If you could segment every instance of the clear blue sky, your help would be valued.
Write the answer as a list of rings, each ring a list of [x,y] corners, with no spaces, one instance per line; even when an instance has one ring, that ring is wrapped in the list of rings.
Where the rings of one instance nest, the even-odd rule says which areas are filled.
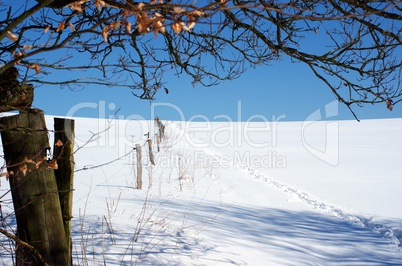
[[[46,114],[62,116],[69,115],[84,117],[92,117],[109,118],[116,113],[118,118],[142,118],[149,119],[152,112],[164,120],[193,119],[197,116],[206,117],[212,121],[225,121],[214,116],[222,115],[227,116],[234,121],[245,121],[255,115],[261,115],[271,121],[281,116],[281,121],[303,121],[312,113],[318,109],[324,110],[325,105],[336,99],[328,87],[314,76],[307,67],[300,63],[296,64],[283,61],[281,62],[273,62],[271,66],[262,66],[255,69],[250,69],[237,80],[222,82],[216,86],[207,88],[200,86],[193,88],[190,79],[185,76],[168,78],[166,86],[169,90],[169,94],[165,94],[163,90],[158,93],[152,107],[149,101],[140,100],[133,96],[129,90],[112,88],[89,87],[77,92],[66,89],[40,87],[36,88],[34,106],[44,110]],[[373,105],[366,105],[362,107],[355,106],[354,110],[360,119],[395,118],[402,118],[402,106],[396,105],[393,111],[389,111],[384,104]],[[349,110],[339,103],[339,112],[335,119],[344,120],[354,119]]]
[[[166,95],[162,89],[156,96],[154,103],[160,106],[153,108],[154,113],[164,120],[192,119],[196,116],[204,116],[212,121],[216,120],[216,116],[228,116],[234,121],[245,121],[256,115],[260,115],[271,121],[281,116],[281,121],[303,121],[312,113],[318,109],[324,109],[325,105],[335,100],[334,95],[324,83],[316,78],[308,67],[301,63],[295,64],[285,60],[281,62],[274,62],[269,66],[261,66],[256,69],[250,69],[237,80],[222,82],[216,86],[207,88],[199,86],[193,88],[190,79],[185,76],[178,77],[170,76],[165,81],[170,93]],[[61,116],[71,115],[83,117],[93,117],[108,118],[116,113],[118,118],[140,118],[151,119],[151,102],[138,99],[132,95],[131,91],[118,88],[110,88],[88,87],[81,91],[74,91],[52,87],[43,87],[36,88],[34,106],[44,110],[46,114]],[[402,104],[395,106],[394,111],[389,111],[384,104],[374,105],[376,106],[366,105],[362,107],[355,106],[354,111],[360,119],[393,118],[402,118]],[[319,31],[319,34],[314,34],[305,40],[308,48],[316,50],[321,48],[317,44],[323,45],[325,31]],[[349,110],[340,103],[338,115],[334,119],[345,120],[354,119]]]

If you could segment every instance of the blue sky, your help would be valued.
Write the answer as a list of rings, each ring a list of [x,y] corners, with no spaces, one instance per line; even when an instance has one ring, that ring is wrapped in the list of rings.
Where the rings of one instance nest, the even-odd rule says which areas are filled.
[[[265,117],[269,122],[280,118],[280,121],[302,121],[308,118],[310,114],[319,109],[324,110],[326,104],[330,103],[336,99],[328,87],[314,76],[307,67],[300,63],[274,62],[269,66],[261,66],[255,69],[250,68],[239,79],[223,82],[216,86],[206,88],[201,86],[192,87],[190,79],[186,76],[168,77],[166,86],[169,90],[169,95],[160,90],[153,102],[137,99],[126,89],[87,87],[81,91],[74,91],[52,87],[42,87],[36,88],[34,106],[44,110],[48,115],[109,118],[115,115],[121,119],[139,118],[150,119],[151,114],[159,116],[162,120],[196,120],[225,121],[225,117],[234,121],[260,120],[256,116]],[[398,105],[390,112],[383,103],[377,105],[366,105],[362,107],[355,106],[354,110],[359,119],[398,118],[402,118],[402,109]],[[331,119],[347,120],[354,119],[349,110],[339,103],[338,115]],[[326,113],[322,112],[322,116],[324,119]],[[220,120],[215,116],[221,116]]]
[[[325,106],[336,99],[328,87],[314,75],[308,67],[301,63],[290,63],[285,57],[283,61],[275,61],[269,66],[261,66],[254,69],[250,68],[237,80],[222,82],[219,85],[207,88],[200,86],[193,88],[190,79],[184,75],[179,77],[171,75],[165,79],[169,94],[165,94],[162,89],[156,96],[156,100],[152,104],[148,101],[140,100],[132,95],[130,90],[118,88],[102,88],[90,85],[81,91],[73,91],[52,86],[50,87],[43,86],[36,89],[34,106],[43,110],[49,115],[110,118],[114,115],[118,118],[123,119],[135,117],[139,118],[150,119],[152,115],[157,115],[164,120],[191,120],[195,118],[220,121],[216,117],[227,117],[234,121],[246,121],[256,116],[263,117],[270,121],[280,118],[281,121],[303,121],[318,109],[324,110]],[[389,111],[384,104],[372,106],[368,104],[362,107],[354,106],[353,108],[359,119],[398,118],[402,118],[402,105],[395,106],[393,111]],[[326,35],[324,30],[320,30],[318,34],[313,34],[304,40],[306,48],[316,50],[323,47]],[[339,104],[338,114],[331,119],[348,120],[353,120],[354,118],[350,111],[343,105]],[[323,112],[321,117],[326,118]]]

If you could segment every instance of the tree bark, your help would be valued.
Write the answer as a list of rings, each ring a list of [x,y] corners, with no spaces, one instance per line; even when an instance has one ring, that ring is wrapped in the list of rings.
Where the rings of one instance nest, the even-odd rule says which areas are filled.
[[[74,120],[59,118],[54,118],[54,127],[55,131],[54,140],[55,140],[54,147],[54,158],[57,160],[58,168],[55,172],[56,180],[59,193],[59,197],[63,221],[67,244],[69,248],[69,256],[71,261],[72,259],[71,223],[72,216],[73,196],[74,161],[73,153],[74,151],[74,143],[75,133],[74,135],[75,125]]]
[[[28,243],[37,249],[45,261],[50,265],[70,265],[69,253],[63,223],[55,175],[53,170],[48,168],[44,155],[44,149],[49,146],[48,135],[43,112],[44,111],[33,109],[28,112],[23,112],[17,115],[0,118],[1,134],[5,158],[9,175],[9,179],[15,212],[17,223],[17,236],[23,241]],[[29,250],[17,244],[16,250],[17,260],[17,265],[42,265]]]

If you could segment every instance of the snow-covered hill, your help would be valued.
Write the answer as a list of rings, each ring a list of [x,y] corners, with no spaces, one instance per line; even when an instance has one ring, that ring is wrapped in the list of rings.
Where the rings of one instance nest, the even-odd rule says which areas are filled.
[[[76,164],[73,229],[74,265],[343,265],[402,265],[402,174],[402,119],[361,121],[300,122],[262,122],[240,123],[175,122],[165,121],[165,137],[158,153],[154,135],[157,129],[152,122],[144,121],[104,120],[76,118]],[[143,190],[136,190],[136,157],[135,144],[142,144]],[[147,145],[148,131],[154,142],[155,166],[149,164]],[[10,265],[10,258],[5,247],[1,251],[0,264]],[[2,179],[1,195],[7,191],[7,183]],[[3,212],[11,214],[12,209],[3,207]],[[48,127],[52,126],[52,117],[48,117]],[[13,223],[10,216],[6,222]]]

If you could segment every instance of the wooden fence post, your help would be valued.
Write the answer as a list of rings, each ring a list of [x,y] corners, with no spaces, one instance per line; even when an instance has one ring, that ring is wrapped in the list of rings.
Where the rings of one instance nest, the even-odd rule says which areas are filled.
[[[142,161],[141,148],[140,144],[136,144],[136,148],[135,146],[137,157],[137,189],[142,189]]]
[[[54,127],[55,131],[54,138],[55,139],[53,159],[57,160],[58,168],[55,172],[56,179],[59,192],[59,197],[67,243],[70,252],[69,256],[72,261],[71,222],[72,216],[73,194],[74,162],[73,151],[74,153],[74,141],[75,133],[74,135],[75,125],[74,120],[59,118],[54,118]]]
[[[160,142],[159,133],[156,133],[157,147],[157,152],[160,152]]]
[[[164,137],[164,131],[165,127],[158,117],[156,117],[155,120],[156,124],[158,127],[159,140],[161,143]]]
[[[53,169],[49,170],[44,155],[45,148],[49,147],[48,133],[43,112],[37,109],[32,109],[28,112],[24,111],[17,115],[2,117],[0,121],[1,135],[5,159],[7,166],[17,225],[17,234],[18,238],[32,245],[49,265],[71,265],[63,222],[56,180]],[[43,265],[31,251],[17,244],[16,253],[17,265]]]
[[[150,138],[149,137],[148,141],[149,155],[150,161],[152,165],[155,165],[154,158],[152,150],[152,139]]]

